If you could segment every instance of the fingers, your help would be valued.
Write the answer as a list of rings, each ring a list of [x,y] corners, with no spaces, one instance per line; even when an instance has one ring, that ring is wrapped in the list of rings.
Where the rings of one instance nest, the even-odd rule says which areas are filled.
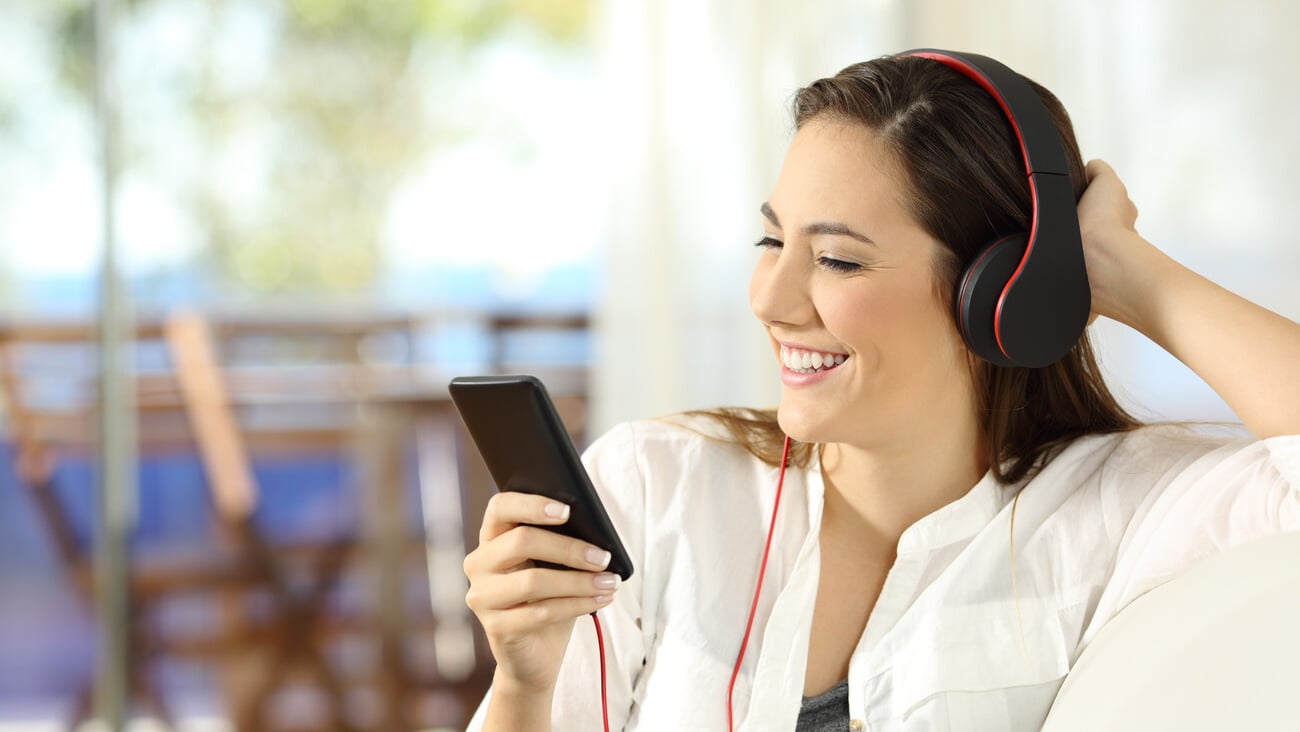
[[[545,527],[562,524],[568,519],[568,507],[540,496],[515,492],[501,492],[490,499],[480,536],[481,544],[465,558],[464,569],[472,587],[466,601],[477,611],[492,611],[561,598],[581,598],[594,603],[593,597],[611,594],[618,586],[618,576],[600,572],[608,567],[611,557],[609,552],[584,541],[557,533]],[[548,563],[580,571],[537,568],[533,563]]]
[[[617,574],[600,571],[608,565],[610,554],[585,542],[534,526],[516,525],[503,534],[481,545],[465,559],[465,571],[470,580],[466,603],[483,624],[490,638],[501,640],[525,636],[554,624],[596,611],[610,602],[622,582]],[[579,571],[531,566],[535,560],[573,567]]]
[[[467,572],[507,572],[530,560],[538,562],[547,562],[586,571],[598,571],[604,569],[610,561],[610,553],[586,542],[559,534],[540,527],[517,525],[495,539],[481,545],[467,559]]]
[[[1087,162],[1085,169],[1087,182],[1090,182],[1099,176],[1108,174],[1115,175],[1114,169],[1102,159],[1094,159]]]
[[[1104,190],[1112,195],[1127,198],[1127,190],[1112,166],[1100,159],[1093,159],[1087,163],[1085,170],[1088,183],[1087,190]]]
[[[496,494],[489,500],[483,523],[480,529],[480,543],[485,543],[504,533],[519,524],[532,524],[544,526],[564,524],[568,519],[570,511],[568,506],[546,497],[517,491],[503,491]]]
[[[1086,168],[1087,186],[1080,204],[1080,214],[1081,224],[1087,223],[1094,224],[1115,221],[1126,228],[1133,228],[1138,215],[1137,206],[1131,199],[1125,186],[1111,166],[1103,160],[1095,159],[1088,162]]]
[[[606,606],[613,599],[609,594],[595,597],[573,597],[555,598],[522,605],[509,609],[486,612],[474,609],[490,639],[508,643],[515,639],[525,638],[540,629],[592,613]]]
[[[472,585],[466,599],[467,604],[477,613],[511,609],[527,605],[544,605],[559,600],[581,601],[559,604],[563,607],[596,608],[607,604],[621,583],[618,575],[611,573],[595,573],[539,568],[529,568],[506,574],[488,575]]]

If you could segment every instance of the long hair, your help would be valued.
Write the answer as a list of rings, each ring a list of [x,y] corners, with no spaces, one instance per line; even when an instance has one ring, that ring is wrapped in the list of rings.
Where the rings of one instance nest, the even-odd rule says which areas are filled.
[[[913,219],[942,246],[933,264],[937,297],[952,304],[959,275],[987,244],[1003,235],[1029,230],[1032,202],[1024,167],[1011,125],[990,95],[960,73],[932,60],[915,57],[887,57],[852,65],[832,77],[821,79],[796,92],[792,106],[796,129],[815,119],[862,125],[876,134],[901,176],[904,204]],[[988,465],[999,482],[1014,483],[1037,471],[1062,447],[1082,435],[1130,430],[1140,424],[1117,403],[1104,383],[1087,332],[1062,359],[1044,368],[1002,367],[972,357],[971,377],[977,400]],[[704,412],[724,425],[733,439],[764,461],[774,465],[780,461],[781,434],[774,410],[722,409]],[[1027,79],[1043,101],[1063,141],[1076,201],[1086,186],[1085,171],[1070,119],[1057,97],[1040,85]],[[791,453],[793,462],[807,465],[812,446],[803,444]]]

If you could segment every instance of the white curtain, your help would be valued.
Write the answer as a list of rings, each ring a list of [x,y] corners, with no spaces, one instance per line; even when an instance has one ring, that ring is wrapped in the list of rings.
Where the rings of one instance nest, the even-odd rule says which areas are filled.
[[[1300,117],[1300,47],[1291,37],[1300,20],[1300,5],[1262,0],[1233,3],[1205,0],[1099,0],[1087,3],[1059,0],[929,0],[801,3],[723,0],[607,1],[602,58],[606,99],[611,208],[606,254],[606,288],[598,311],[593,424],[598,430],[616,421],[708,405],[774,403],[777,391],[775,368],[745,300],[758,229],[757,207],[771,190],[790,131],[788,100],[795,88],[856,61],[921,45],[992,55],[1054,90],[1071,112],[1085,157],[1104,157],[1120,171],[1141,211],[1138,229],[1164,250],[1203,274],[1293,319],[1299,317],[1300,236],[1291,224],[1294,201],[1300,199],[1300,137],[1293,132]],[[1226,406],[1186,368],[1134,333],[1103,320],[1094,326],[1105,366],[1121,398],[1145,417],[1230,420]]]
[[[602,60],[611,202],[605,257],[605,287],[596,316],[596,347],[592,424],[596,433],[617,421],[721,404],[774,405],[778,386],[773,359],[747,303],[748,275],[756,255],[753,244],[761,234],[758,210],[774,182],[791,131],[788,102],[796,88],[854,62],[893,50],[902,24],[897,11],[890,4],[829,0],[814,7],[775,0],[609,0],[604,6]]]

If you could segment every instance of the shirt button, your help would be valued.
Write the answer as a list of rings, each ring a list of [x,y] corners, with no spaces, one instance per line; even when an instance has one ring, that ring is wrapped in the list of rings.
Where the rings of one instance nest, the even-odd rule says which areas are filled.
[[[857,719],[852,719],[849,724],[849,728],[850,732],[861,732],[865,729],[865,725],[862,721]]]

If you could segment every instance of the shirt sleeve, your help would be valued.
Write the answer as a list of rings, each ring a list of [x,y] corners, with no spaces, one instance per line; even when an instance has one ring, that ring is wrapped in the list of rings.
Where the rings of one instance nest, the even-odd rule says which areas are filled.
[[[617,591],[611,604],[598,611],[605,647],[605,680],[611,730],[622,730],[633,712],[635,690],[643,667],[647,644],[643,634],[641,617],[645,552],[645,493],[635,431],[630,423],[615,428],[594,442],[583,455],[583,462],[608,514],[632,562],[633,574]],[[600,659],[592,617],[583,616],[577,619],[558,677],[552,709],[552,728],[556,730],[602,729],[602,719]],[[490,688],[467,728],[467,732],[477,732],[482,729],[491,692]]]
[[[1300,530],[1300,436],[1279,436],[1260,441],[1226,441],[1203,437],[1183,428],[1157,428],[1138,440],[1119,459],[1107,462],[1105,483],[1112,507],[1127,505],[1132,512],[1119,544],[1108,593],[1115,612],[1137,597],[1181,573],[1201,559],[1249,541],[1283,532]],[[1144,492],[1134,482],[1136,478],[1150,487]],[[1137,468],[1141,465],[1158,466],[1154,471]]]

